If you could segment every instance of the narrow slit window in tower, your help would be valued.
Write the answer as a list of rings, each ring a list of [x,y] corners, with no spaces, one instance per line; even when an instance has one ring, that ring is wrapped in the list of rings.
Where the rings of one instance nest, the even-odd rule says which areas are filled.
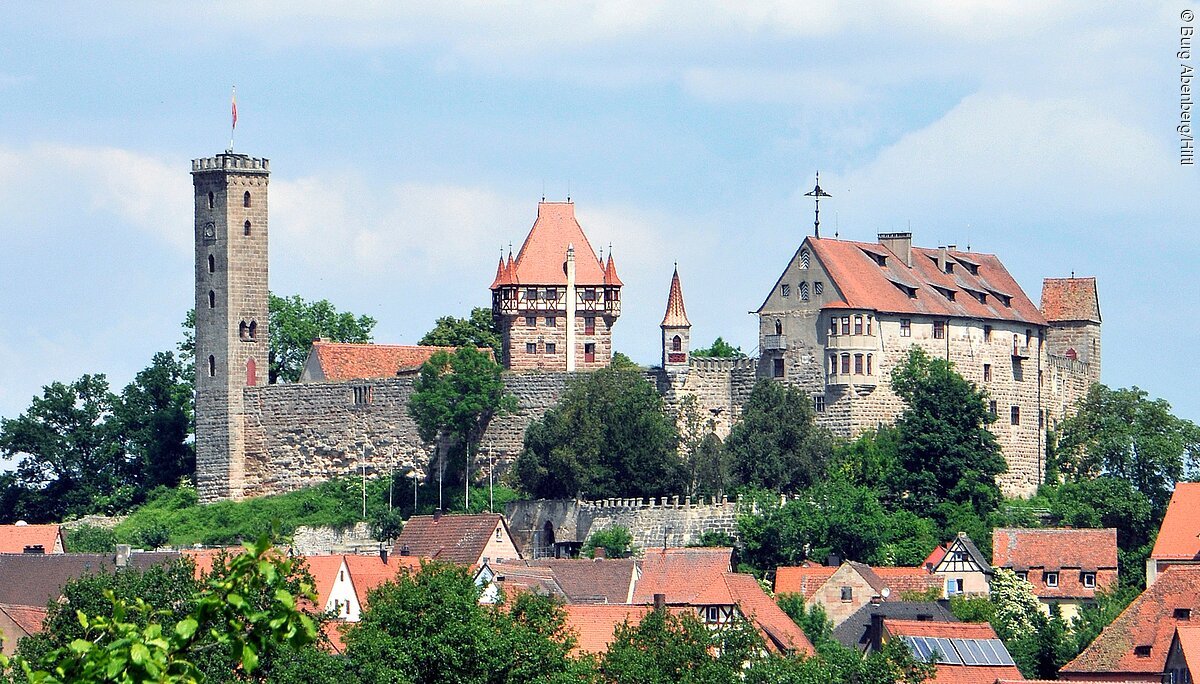
[[[248,339],[251,341],[256,341],[257,326],[256,321],[252,320],[249,325],[248,330]]]
[[[208,209],[213,210],[215,206],[215,198],[213,192],[209,192],[207,196],[208,204]]]
[[[682,341],[680,336],[677,335],[672,338],[672,350],[677,352],[682,350]]]
[[[215,257],[211,253],[208,257],[208,273],[215,273]]]
[[[244,236],[251,236],[251,223],[248,219],[244,223]]]
[[[215,358],[212,354],[208,358],[208,377],[215,377],[216,371]]]
[[[208,293],[208,305],[210,309],[215,308],[215,292],[211,290]]]
[[[243,207],[247,208],[251,207],[251,195],[249,191],[246,191],[243,196]]]

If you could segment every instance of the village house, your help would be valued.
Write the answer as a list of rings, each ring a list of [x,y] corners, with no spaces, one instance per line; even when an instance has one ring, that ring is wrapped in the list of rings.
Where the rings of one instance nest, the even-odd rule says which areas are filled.
[[[950,610],[946,601],[886,601],[874,599],[833,629],[832,637],[845,646],[864,652],[879,643],[883,620],[955,622],[960,621]]]
[[[1200,627],[1186,626],[1178,626],[1169,648],[1166,664],[1164,681],[1170,684],[1190,684],[1200,678]]]
[[[942,578],[933,574],[925,567],[900,568],[890,567],[874,567],[848,560],[835,567],[811,566],[781,567],[776,570],[775,590],[777,594],[794,593],[803,595],[806,605],[821,605],[835,628],[872,601],[901,600],[904,595],[928,594],[932,589],[940,594]]]
[[[885,644],[894,639],[902,640],[917,659],[936,664],[936,674],[932,681],[942,684],[964,684],[991,683],[1001,679],[1023,681],[1024,679],[1004,645],[989,623],[971,623],[883,619],[880,632],[880,644]],[[878,645],[868,650],[878,650]]]
[[[438,351],[454,353],[457,347],[398,345],[368,343],[340,343],[322,339],[314,341],[305,362],[299,382],[340,381],[387,378],[407,373],[414,373]],[[494,354],[490,349],[479,349],[490,357]]]
[[[993,572],[991,564],[965,532],[959,532],[958,536],[953,540],[936,548],[924,561],[923,566],[943,579],[946,598],[958,595],[988,595],[990,591],[990,583]]]
[[[61,527],[55,524],[29,524],[22,521],[12,525],[0,525],[0,553],[5,554],[36,553],[49,554],[62,554],[65,550],[64,536]]]
[[[1021,579],[1029,582],[1046,612],[1053,606],[1059,606],[1063,618],[1072,622],[1084,607],[1095,603],[1096,592],[1115,588],[1118,579],[1117,530],[1113,528],[1101,529],[1075,529],[1053,528],[1038,529],[998,528],[993,531],[993,567],[1010,569]]]
[[[1146,566],[1146,579],[1147,587],[1153,584],[1165,569],[1174,565],[1191,565],[1200,564],[1200,482],[1177,482]]]
[[[490,603],[498,599],[500,589],[509,594],[513,591],[526,590],[559,597],[568,604],[607,603],[627,604],[633,602],[633,591],[641,572],[635,559],[607,559],[599,552],[596,559],[544,559],[483,564],[475,574],[475,583],[483,588],[483,601]]]
[[[1059,677],[1065,680],[1107,679],[1111,681],[1161,682],[1167,669],[1167,659],[1177,627],[1191,627],[1194,617],[1200,618],[1200,565],[1171,565],[1159,577],[1098,635],[1079,655],[1060,670]]]
[[[514,544],[506,521],[502,515],[489,513],[445,515],[438,513],[433,515],[412,516],[404,526],[393,547],[393,554],[397,556],[418,556],[440,561],[476,567],[491,561],[520,560],[522,556]]]

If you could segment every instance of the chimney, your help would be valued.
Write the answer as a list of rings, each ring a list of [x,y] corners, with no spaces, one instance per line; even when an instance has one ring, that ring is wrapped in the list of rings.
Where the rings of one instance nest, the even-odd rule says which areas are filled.
[[[24,546],[23,551],[24,554],[45,554],[45,550],[43,545],[40,544],[36,545],[28,545]]]
[[[438,509],[434,511],[433,518],[434,522],[439,522],[442,516],[442,509]]]
[[[594,548],[594,553],[593,557],[597,560],[602,560],[606,558],[606,548],[602,546],[598,546]]]
[[[657,593],[653,595],[653,603],[655,611],[661,611],[665,610],[666,604],[666,598],[665,594],[661,593]]]
[[[911,248],[912,236],[911,232],[897,232],[893,233],[879,233],[878,238],[879,244],[892,252],[910,268],[912,267]]]
[[[127,544],[117,544],[115,562],[117,568],[124,568],[128,566],[129,561],[131,554],[131,546]]]
[[[839,555],[835,553],[831,553],[827,556],[825,565],[831,567],[836,567],[841,565],[841,559]]]
[[[383,564],[387,565],[389,553],[387,548],[381,545],[379,549],[379,556]]]
[[[575,354],[576,332],[575,322],[576,314],[576,276],[575,253],[573,244],[569,244],[567,249],[565,266],[566,284],[566,310],[565,314],[566,322],[566,338],[565,342],[566,350],[566,372],[572,372],[576,370],[576,359]]]
[[[873,652],[879,652],[882,648],[883,616],[877,613],[872,613],[868,636],[869,650]]]

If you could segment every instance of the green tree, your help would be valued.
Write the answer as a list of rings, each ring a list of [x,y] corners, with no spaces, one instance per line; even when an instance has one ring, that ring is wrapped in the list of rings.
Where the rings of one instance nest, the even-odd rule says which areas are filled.
[[[1059,458],[1059,470],[1070,479],[1078,480],[1105,475],[1125,480],[1150,500],[1156,515],[1161,515],[1165,509],[1175,482],[1194,470],[1200,457],[1200,427],[1190,421],[1174,416],[1166,400],[1150,400],[1146,392],[1136,387],[1114,390],[1096,383],[1081,401],[1075,414],[1060,425],[1060,436],[1056,452]]]
[[[635,626],[627,623],[618,626],[601,664],[606,680],[614,684],[734,684],[740,681],[745,667],[756,657],[761,641],[756,633],[741,621],[722,631],[709,630],[694,614],[676,615],[665,610],[655,610],[646,615]]]
[[[66,532],[65,544],[67,552],[74,553],[115,553],[117,543],[115,533],[111,529],[90,525],[81,525]]]
[[[676,452],[678,434],[673,420],[666,414],[662,398],[654,387],[637,369],[612,366],[585,375],[572,381],[559,403],[527,428],[523,451],[516,464],[517,480],[523,490],[537,498],[565,498],[581,494],[591,498],[646,496],[662,496],[680,493],[684,482],[683,464]]]
[[[715,420],[701,412],[696,395],[688,395],[681,403],[676,422],[680,432],[679,449],[685,472],[685,494],[692,496],[705,496],[720,495],[726,491],[730,483],[729,469],[723,446],[719,438],[714,434]]]
[[[136,500],[140,503],[150,491],[159,486],[175,487],[181,480],[193,478],[195,469],[195,452],[189,440],[192,430],[193,381],[185,372],[184,365],[170,352],[160,352],[153,356],[150,366],[140,371],[132,382],[126,386],[113,408],[116,427],[124,450],[133,461],[133,473],[137,490]]]
[[[1149,554],[1161,517],[1155,515],[1149,496],[1134,488],[1128,480],[1109,476],[1101,476],[1093,479],[1082,479],[1042,488],[1052,517],[1060,524],[1078,528],[1115,528],[1117,532],[1121,584],[1129,586],[1144,586],[1145,572],[1145,561]]]
[[[14,419],[0,418],[0,452],[5,458],[19,461],[16,470],[6,483],[8,505],[3,515],[9,520],[24,518],[32,522],[52,521],[93,512],[99,507],[122,510],[132,498],[132,490],[120,488],[130,477],[129,462],[116,437],[112,414],[116,400],[104,375],[85,375],[70,384],[55,382],[43,388],[43,396],[34,397],[27,411]]]
[[[898,429],[893,425],[882,424],[875,428],[866,430],[852,441],[841,441],[835,444],[832,471],[853,483],[871,488],[878,493],[882,500],[889,501],[893,499],[891,487],[894,483],[899,465],[898,451],[900,438]]]
[[[591,533],[581,548],[582,555],[589,557],[595,557],[595,548],[603,548],[608,558],[626,558],[632,555],[635,551],[632,534],[628,528],[621,526],[613,526]]]
[[[988,410],[984,394],[956,373],[949,361],[930,357],[920,347],[912,347],[906,361],[892,370],[891,387],[906,404],[896,423],[899,433],[897,452],[899,467],[895,472],[896,490],[905,494],[904,505],[915,512],[928,511],[942,502],[968,503],[982,516],[995,509],[1001,498],[995,477],[1007,470],[997,442],[987,426],[994,418]]]
[[[469,346],[459,348],[452,354],[443,350],[435,353],[421,368],[408,404],[408,412],[417,424],[420,437],[427,442],[437,442],[441,436],[449,437],[456,449],[466,454],[466,465],[462,471],[452,468],[452,482],[469,482],[468,466],[474,462],[478,443],[489,421],[493,418],[516,410],[516,399],[506,392],[501,376],[501,367],[486,355]],[[441,479],[446,473],[446,455],[438,448],[440,458],[437,468]]]
[[[780,608],[801,628],[814,646],[822,647],[833,639],[832,635],[833,625],[822,605],[817,602],[807,606],[802,594],[794,593],[776,594],[775,599]]]
[[[502,358],[501,336],[493,318],[491,310],[483,307],[474,307],[467,318],[457,318],[453,316],[438,317],[434,327],[419,340],[418,344],[423,345],[456,347],[469,346],[493,349],[494,358],[498,360]]]
[[[740,347],[735,347],[722,339],[719,335],[710,346],[706,348],[696,349],[691,351],[691,356],[696,357],[725,358],[736,358],[745,356]]]
[[[574,640],[567,628],[562,608],[551,598],[524,591],[503,605],[487,606],[479,604],[479,592],[466,568],[430,562],[414,574],[406,574],[371,591],[361,621],[346,631],[347,656],[364,682],[404,682],[410,684],[513,683],[537,681],[552,684],[593,681],[594,675],[590,662],[569,656]]]
[[[827,430],[816,426],[810,398],[800,388],[765,379],[756,384],[744,409],[740,421],[734,425],[724,445],[734,481],[740,484],[783,491],[796,491],[819,481],[825,476],[832,452],[832,439]]]
[[[270,383],[298,381],[314,339],[327,338],[337,342],[365,343],[371,341],[376,320],[368,316],[356,316],[349,312],[339,312],[327,299],[309,303],[297,295],[280,297],[271,294],[269,300],[270,321],[269,328],[270,347],[269,351]]]

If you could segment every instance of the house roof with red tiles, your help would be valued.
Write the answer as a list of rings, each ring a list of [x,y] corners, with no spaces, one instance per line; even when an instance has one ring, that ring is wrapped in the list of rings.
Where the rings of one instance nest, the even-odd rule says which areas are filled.
[[[730,605],[732,601],[722,577],[732,570],[732,548],[707,547],[655,549],[647,551],[641,562],[642,573],[634,591],[634,604],[653,604],[655,594],[664,594],[668,605]]]
[[[746,619],[759,631],[770,650],[788,653],[800,653],[810,656],[815,652],[813,646],[799,626],[766,594],[753,576],[736,573],[726,573],[723,579],[734,604]]]
[[[930,637],[953,639],[968,639],[997,640],[998,637],[989,623],[974,623],[896,620],[884,618],[883,623],[884,630],[889,636]],[[938,684],[993,684],[1000,679],[1023,681],[1023,677],[1015,665],[970,665],[937,663],[935,677],[926,681]]]
[[[502,515],[489,513],[434,516],[430,515],[414,516],[405,524],[395,542],[393,553],[398,556],[421,556],[440,561],[469,565],[478,563],[498,525],[507,530],[507,524]],[[505,537],[511,539],[511,535],[506,532]]]
[[[0,612],[6,615],[26,636],[43,632],[43,625],[48,615],[47,607],[6,604],[0,604]]]
[[[529,565],[523,562],[509,563],[490,563],[486,564],[493,574],[492,582],[506,593],[504,594],[511,599],[515,592],[527,591],[542,595],[558,597],[568,603],[572,602],[559,583],[555,571],[548,567]]]
[[[1176,484],[1151,554],[1151,558],[1157,560],[1191,560],[1200,558],[1200,482],[1180,482]]]
[[[1060,670],[1065,673],[1143,676],[1163,672],[1169,648],[1177,626],[1190,624],[1193,614],[1200,618],[1200,566],[1177,565],[1168,567],[1149,588],[1136,598],[1073,660]]]
[[[576,645],[572,652],[575,656],[583,653],[604,654],[613,640],[615,630],[618,626],[627,622],[632,625],[640,623],[641,619],[652,610],[651,606],[620,604],[574,604],[564,606],[566,625],[576,635]]]
[[[344,556],[338,555],[313,555],[301,557],[308,571],[312,576],[314,581],[314,591],[317,595],[316,610],[323,611],[328,602],[339,573],[342,568]]]
[[[200,579],[211,572],[216,559],[222,556],[226,557],[246,552],[242,546],[204,549],[181,549],[180,555],[191,560],[195,568],[195,578]]]
[[[608,286],[622,286],[623,283],[618,276],[616,270],[615,261],[611,252],[611,244],[610,246],[610,250],[604,271],[604,284]]]
[[[368,592],[386,582],[394,580],[402,574],[419,572],[424,559],[412,556],[401,556],[389,554],[386,563],[377,555],[348,555],[344,556],[359,605],[365,606]]]
[[[660,327],[691,327],[686,314],[677,266],[672,277],[665,314]]]
[[[1009,321],[1045,326],[1046,320],[995,255],[971,252],[911,247],[911,266],[901,257],[880,244],[823,238],[807,237],[800,249],[808,246],[828,274],[841,299],[834,297],[825,305],[831,308],[850,308],[892,313],[955,317]],[[952,272],[946,273],[946,264],[950,264]]]
[[[604,286],[606,279],[605,266],[596,255],[575,216],[573,202],[543,202],[538,204],[538,215],[509,272],[509,285],[539,285],[543,286],[566,285],[565,262],[568,247],[573,247],[575,252],[575,282],[577,286]],[[616,272],[610,257],[611,279],[616,280]]]
[[[510,278],[510,273],[507,267],[506,261],[503,255],[499,258],[499,261],[496,274],[494,280],[489,289],[495,289],[503,285],[509,284]]]
[[[630,603],[633,599],[633,593],[638,572],[636,559],[546,559],[530,561],[528,565],[545,567],[550,570],[570,603]]]
[[[1189,672],[1193,674],[1193,680],[1200,675],[1200,627],[1190,626],[1181,626],[1176,628],[1175,641],[1178,645]]]
[[[1076,568],[1086,571],[1117,568],[1117,532],[1115,528],[1097,529],[1050,528],[1039,529],[1027,528],[996,528],[993,532],[993,566],[1023,571],[1036,568],[1055,570],[1067,568]]]
[[[805,564],[800,566],[782,566],[777,568],[774,590],[778,594],[789,593],[802,595],[807,603],[815,594],[836,571],[839,567],[810,564]]]
[[[1101,318],[1095,277],[1077,278],[1044,278],[1041,299],[1041,311],[1046,320],[1055,322],[1082,321],[1100,323]]]
[[[338,381],[393,377],[402,371],[418,368],[439,351],[454,352],[456,347],[416,345],[390,345],[367,343],[346,343],[323,341],[315,341],[312,346],[301,378],[301,382],[316,381]],[[492,355],[491,348],[479,348],[480,352]]]
[[[885,587],[889,589],[894,600],[898,598],[905,593],[924,593],[931,589],[942,589],[942,577],[933,574],[924,567],[894,567],[870,566],[875,575],[880,579]]]
[[[13,524],[9,525],[0,525],[0,553],[23,553],[25,549],[40,546],[45,554],[60,553],[64,552],[63,538],[61,527],[55,524]]]

